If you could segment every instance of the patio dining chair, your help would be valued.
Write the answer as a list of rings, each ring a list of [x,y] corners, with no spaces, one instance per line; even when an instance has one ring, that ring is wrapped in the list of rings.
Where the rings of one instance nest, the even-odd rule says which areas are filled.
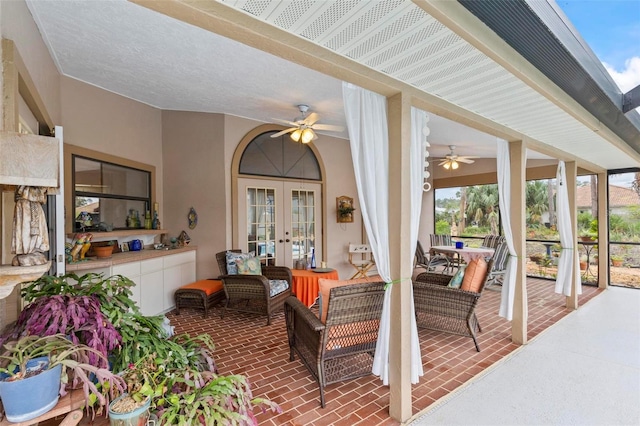
[[[441,272],[443,273],[449,269],[450,269],[450,263],[447,257],[441,254],[431,255],[424,251],[420,241],[417,241],[415,257],[415,263],[414,268],[422,268],[429,272],[436,271],[438,267],[443,267]]]
[[[436,246],[449,246],[449,247],[453,245],[451,235],[443,234],[430,234],[430,239],[431,247]],[[440,254],[436,253],[432,248],[429,252],[432,257],[439,255],[444,256],[448,259],[449,263],[449,267],[444,272],[448,270],[452,271],[460,266],[461,262],[459,256],[450,254]]]
[[[508,261],[510,255],[506,241],[503,240],[496,248],[492,258],[493,260],[493,266],[490,271],[487,284],[487,288],[489,288],[493,285],[501,285],[505,275]]]
[[[216,257],[221,274],[218,279],[222,280],[226,299],[221,315],[223,318],[227,309],[267,315],[267,325],[269,325],[273,313],[282,309],[285,301],[292,293],[292,273],[288,267],[278,266],[270,266],[260,265],[260,275],[241,274],[236,271],[229,271],[228,253],[241,254],[241,250],[235,249],[217,253]]]
[[[491,234],[493,235],[486,235],[483,240],[482,245],[482,247],[497,249],[498,245],[503,242],[505,241],[505,237],[501,235],[495,235]]]

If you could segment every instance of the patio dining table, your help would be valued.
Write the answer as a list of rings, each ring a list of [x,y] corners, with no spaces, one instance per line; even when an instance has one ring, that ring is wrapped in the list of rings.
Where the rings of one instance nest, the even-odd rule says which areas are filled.
[[[296,297],[308,307],[312,306],[318,297],[319,285],[319,279],[321,278],[337,280],[339,279],[338,272],[334,269],[328,270],[297,270],[295,269],[291,271],[293,280],[292,286],[292,290]]]
[[[461,259],[466,263],[468,263],[475,259],[481,258],[492,257],[495,251],[493,248],[482,247],[480,248],[473,248],[469,247],[457,248],[454,246],[431,246],[432,250],[437,253],[456,256]]]

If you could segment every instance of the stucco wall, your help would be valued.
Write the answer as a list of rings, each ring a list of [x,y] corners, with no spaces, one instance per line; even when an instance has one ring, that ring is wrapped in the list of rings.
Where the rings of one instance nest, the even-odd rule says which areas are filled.
[[[171,235],[176,237],[184,229],[191,239],[191,244],[197,246],[197,279],[216,278],[219,274],[215,257],[216,252],[226,250],[226,228],[230,226],[226,212],[226,200],[227,186],[225,182],[224,148],[224,116],[219,114],[167,111],[162,112],[162,128],[165,177],[164,175],[165,213],[162,222],[163,227],[171,231]],[[198,225],[193,229],[189,229],[187,217],[190,207],[194,207],[198,215]]]
[[[65,143],[74,145],[117,156],[154,166],[156,170],[156,200],[160,206],[160,218],[163,218],[163,164],[162,141],[162,111],[149,106],[67,77],[61,77],[61,112]]]
[[[20,0],[2,1],[2,7],[0,17],[0,30],[3,38],[12,40],[24,62],[49,115],[55,124],[61,124],[59,80],[60,75],[35,23],[24,1]]]

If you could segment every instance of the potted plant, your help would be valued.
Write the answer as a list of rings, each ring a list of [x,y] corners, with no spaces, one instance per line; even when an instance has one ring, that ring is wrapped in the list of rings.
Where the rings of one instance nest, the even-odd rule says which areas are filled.
[[[200,372],[192,369],[188,369],[171,376],[172,380],[168,384],[170,391],[156,406],[160,424],[183,424],[196,425],[223,424],[256,425],[257,421],[253,412],[255,406],[260,407],[263,411],[270,410],[281,414],[281,409],[277,404],[262,398],[253,398],[249,383],[245,377],[240,375],[221,376],[211,371]]]
[[[7,419],[12,422],[28,421],[45,413],[56,405],[59,393],[64,394],[66,385],[70,382],[69,376],[72,372],[74,385],[81,384],[84,391],[87,409],[99,410],[109,404],[109,400],[124,391],[124,380],[105,368],[98,367],[90,358],[102,360],[99,364],[106,364],[106,360],[100,352],[85,345],[74,343],[61,334],[47,336],[31,335],[7,342],[3,346],[0,356],[0,394]]]
[[[121,377],[125,380],[127,392],[111,402],[109,406],[109,413],[111,426],[122,426],[146,424],[149,418],[149,409],[156,398],[163,397],[167,389],[166,383],[170,377],[165,372],[165,360],[151,356],[140,359],[137,364],[130,364],[126,370],[122,372]]]
[[[622,256],[616,255],[611,255],[610,259],[611,257],[612,266],[616,267],[620,267],[623,266],[624,259]]]
[[[81,343],[89,346],[103,357],[98,357],[92,352],[88,354],[92,362],[99,367],[107,367],[106,357],[108,353],[120,345],[121,336],[111,323],[102,314],[99,300],[96,296],[65,294],[39,296],[24,308],[14,326],[7,333],[0,337],[0,344],[10,340],[15,340],[26,335],[46,336],[61,333],[69,338],[71,342],[77,344]]]

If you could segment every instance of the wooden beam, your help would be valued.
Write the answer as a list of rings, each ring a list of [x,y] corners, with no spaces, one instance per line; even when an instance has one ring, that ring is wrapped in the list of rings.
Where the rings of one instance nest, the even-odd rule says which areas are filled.
[[[411,251],[411,184],[410,161],[411,133],[411,98],[401,93],[387,99],[389,143],[389,249],[391,278],[393,282],[391,297],[391,319],[389,364],[390,405],[389,412],[391,417],[401,422],[407,421],[412,416],[411,379],[411,293],[413,267],[412,263],[414,255]]]
[[[578,305],[578,296],[577,292],[578,278],[580,273],[579,262],[579,256],[577,240],[578,231],[577,226],[577,166],[576,162],[566,162],[565,165],[566,179],[566,183],[568,195],[571,229],[571,231],[574,238],[573,246],[576,248],[573,251],[573,270],[571,290],[571,295],[566,297],[566,307],[569,309],[577,309]]]
[[[609,258],[609,245],[608,222],[608,206],[609,202],[608,197],[608,177],[606,172],[598,173],[597,178],[598,210],[598,244],[597,248],[598,260],[598,287],[602,289],[608,288],[610,279]]]
[[[528,302],[527,300],[526,277],[526,205],[525,200],[526,188],[525,183],[526,171],[526,144],[522,141],[509,143],[511,171],[511,204],[510,209],[511,225],[517,265],[515,285],[515,293],[512,323],[512,341],[517,344],[523,344],[527,343]]]

